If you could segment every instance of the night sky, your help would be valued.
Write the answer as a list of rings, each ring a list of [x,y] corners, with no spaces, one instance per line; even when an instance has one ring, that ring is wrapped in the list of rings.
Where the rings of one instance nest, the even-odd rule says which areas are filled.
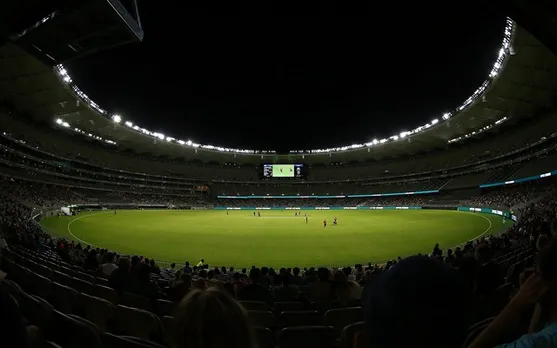
[[[182,140],[237,148],[286,150],[319,148],[350,144],[388,136],[417,127],[460,105],[485,79],[494,62],[503,36],[504,16],[493,11],[479,11],[477,6],[459,6],[458,2],[423,4],[412,8],[397,2],[390,5],[381,3],[381,7],[347,8],[324,2],[318,7],[297,7],[277,4],[254,8],[204,8],[183,4],[178,8],[162,6],[159,1],[140,1],[140,13],[145,35],[144,42],[107,51],[66,64],[75,82],[94,100],[107,110],[118,113],[138,125]]]

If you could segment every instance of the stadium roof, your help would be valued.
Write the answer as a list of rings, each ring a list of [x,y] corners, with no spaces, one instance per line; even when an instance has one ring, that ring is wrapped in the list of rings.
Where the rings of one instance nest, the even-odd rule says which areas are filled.
[[[384,139],[342,148],[297,152],[286,155],[253,151],[226,149],[196,144],[171,138],[167,135],[151,132],[109,113],[93,102],[72,82],[70,77],[62,66],[53,68],[44,64],[38,59],[12,43],[0,47],[0,95],[13,103],[17,110],[28,113],[34,119],[68,131],[75,131],[105,142],[114,143],[120,148],[153,155],[192,160],[243,163],[282,162],[324,163],[335,162],[364,161],[418,153],[447,147],[453,142],[458,142],[479,133],[494,132],[502,122],[513,123],[525,118],[533,117],[539,108],[551,104],[557,92],[557,57],[541,43],[526,31],[509,20],[508,49],[501,53],[490,77],[464,105],[450,115],[443,115],[422,127]]]

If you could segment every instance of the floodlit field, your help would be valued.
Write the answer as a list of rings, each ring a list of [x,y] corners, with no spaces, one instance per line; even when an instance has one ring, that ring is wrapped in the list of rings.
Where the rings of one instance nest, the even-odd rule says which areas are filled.
[[[75,240],[127,254],[134,254],[165,261],[172,261],[181,264],[185,261],[196,262],[203,258],[211,265],[245,267],[253,265],[284,266],[339,266],[382,261],[399,256],[405,256],[420,252],[429,253],[437,241],[444,248],[450,248],[479,236],[497,232],[503,227],[502,217],[486,214],[439,210],[357,211],[301,211],[301,217],[294,217],[294,211],[261,211],[261,217],[254,217],[253,211],[223,211],[219,210],[179,211],[175,210],[147,211],[118,211],[116,216],[113,211],[84,213],[78,216],[45,218],[41,224],[54,233]],[[338,216],[338,226],[332,226],[333,217]],[[324,229],[322,219],[327,219],[328,225]],[[304,216],[307,212],[309,220],[306,224]]]

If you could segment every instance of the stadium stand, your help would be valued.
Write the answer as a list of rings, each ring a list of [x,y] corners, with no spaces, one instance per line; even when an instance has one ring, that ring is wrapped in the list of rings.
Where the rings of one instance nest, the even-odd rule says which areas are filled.
[[[41,107],[31,116],[25,104],[42,105],[16,88],[0,86],[0,93],[13,97],[0,102],[0,346],[84,348],[141,347],[213,348],[336,347],[491,347],[519,340],[518,346],[532,346],[532,340],[554,347],[555,324],[537,317],[548,313],[550,322],[557,317],[555,278],[557,248],[556,115],[554,110],[555,58],[522,28],[512,32],[519,54],[507,63],[513,69],[543,66],[540,79],[521,87],[525,100],[510,99],[504,92],[516,79],[504,76],[489,91],[493,96],[453,117],[455,122],[414,137],[424,150],[414,150],[404,141],[380,148],[367,157],[364,150],[307,155],[311,167],[308,179],[295,181],[260,180],[257,167],[269,157],[257,154],[249,156],[200,150],[200,158],[175,156],[174,145],[153,144],[152,137],[130,136],[129,131],[87,108],[76,122],[86,131],[63,125],[60,129],[40,122],[56,113]],[[168,264],[145,255],[128,255],[50,234],[37,222],[43,215],[60,213],[60,206],[170,209],[259,206],[263,201],[266,207],[331,206],[467,206],[509,210],[516,221],[509,229],[471,240],[453,249],[443,250],[436,244],[431,251],[377,263],[371,262],[343,267],[272,267],[261,265],[236,270],[232,265],[189,264]],[[0,57],[7,62],[0,72],[10,71],[16,56],[38,71],[52,73],[12,42],[0,49]],[[519,320],[531,316],[547,327],[534,336],[521,337],[530,328]],[[132,139],[121,147],[100,139],[88,131],[114,135],[118,142]],[[485,126],[502,119],[500,110],[512,120],[498,127]],[[538,61],[526,64],[528,56]]]

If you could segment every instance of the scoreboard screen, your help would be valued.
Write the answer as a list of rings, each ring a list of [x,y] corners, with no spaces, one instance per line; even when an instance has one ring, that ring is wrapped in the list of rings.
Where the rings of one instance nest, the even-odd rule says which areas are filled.
[[[303,164],[264,164],[262,170],[263,174],[263,178],[305,178],[305,168]]]

